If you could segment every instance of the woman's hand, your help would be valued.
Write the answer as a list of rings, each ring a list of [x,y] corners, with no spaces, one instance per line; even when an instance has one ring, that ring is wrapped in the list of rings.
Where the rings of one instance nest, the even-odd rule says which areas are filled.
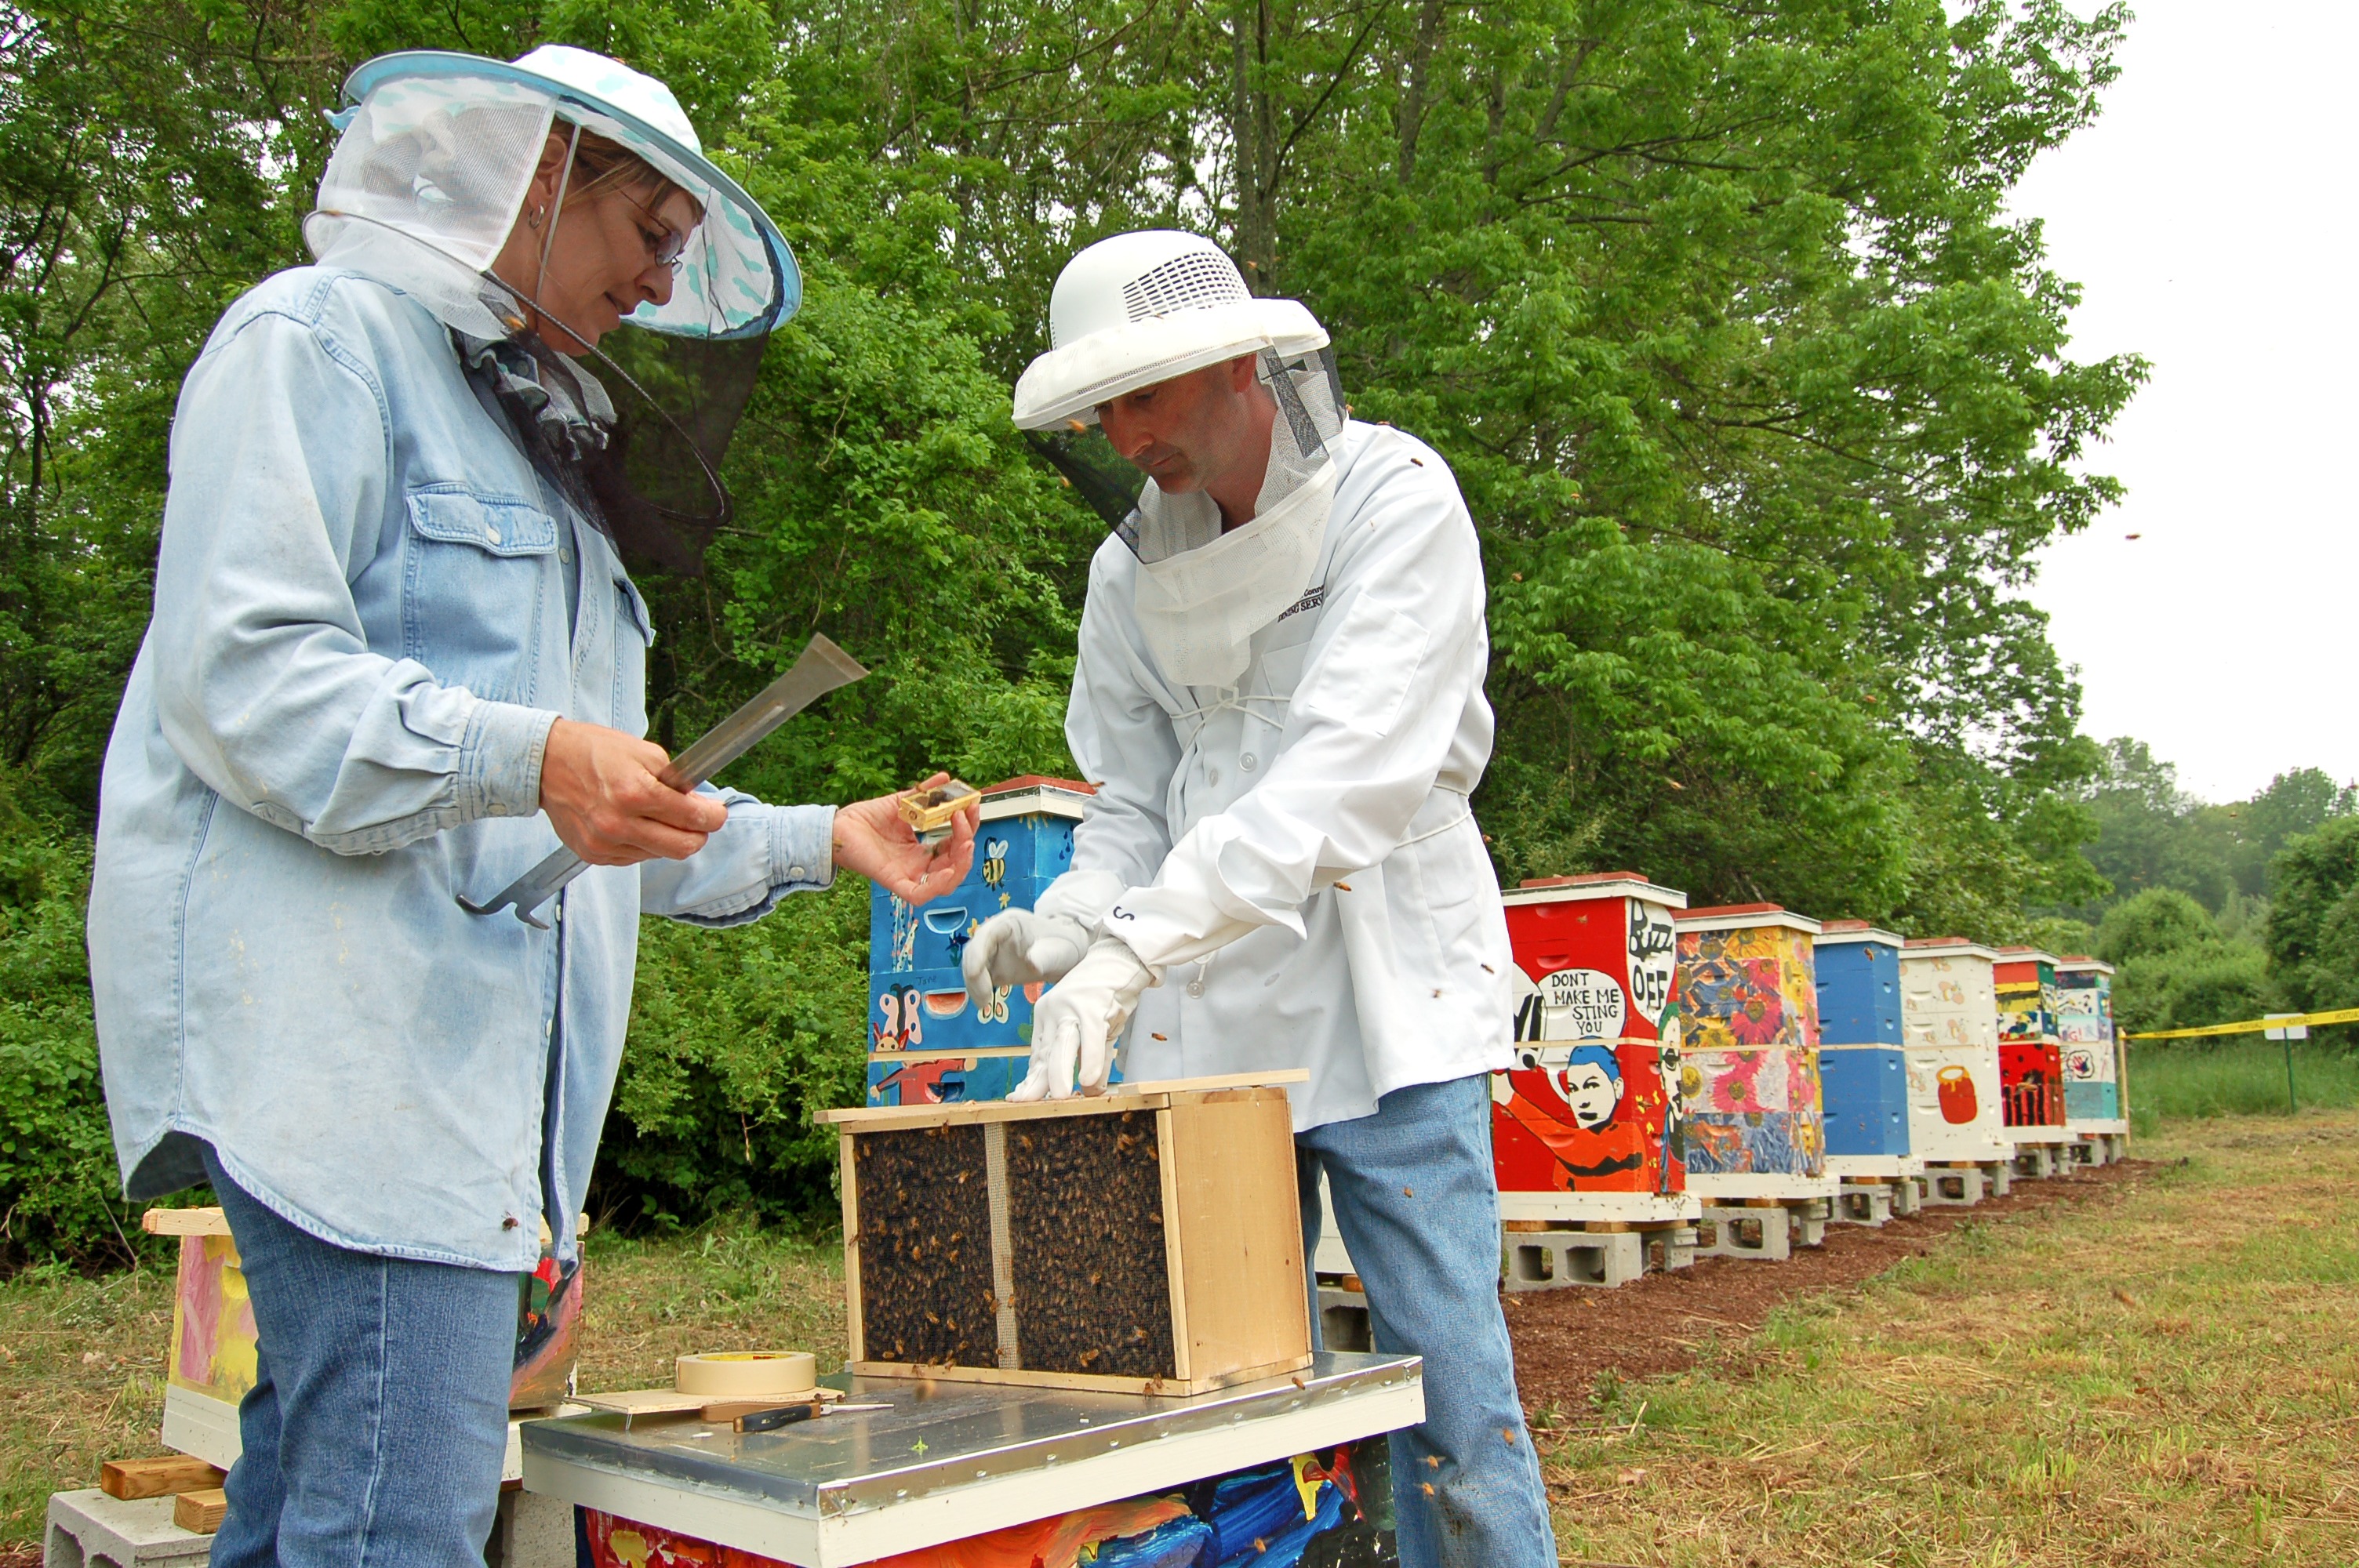
[[[833,852],[835,866],[862,874],[912,905],[921,904],[962,883],[972,865],[979,808],[970,807],[954,814],[950,839],[930,847],[919,843],[899,810],[900,795],[889,795],[838,808],[833,833]],[[949,774],[938,773],[915,787],[928,790],[948,783]]]
[[[678,860],[694,855],[726,820],[727,807],[712,796],[680,792],[663,783],[659,775],[669,760],[662,747],[611,729],[560,719],[552,725],[545,746],[539,802],[562,842],[592,865],[625,866],[658,857]]]

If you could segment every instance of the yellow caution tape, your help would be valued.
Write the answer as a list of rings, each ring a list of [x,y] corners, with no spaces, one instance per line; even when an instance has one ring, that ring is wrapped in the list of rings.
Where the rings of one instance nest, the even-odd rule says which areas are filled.
[[[2277,1017],[2212,1026],[2168,1031],[2124,1033],[2124,1040],[2155,1040],[2215,1036],[2263,1032],[2290,1026],[2319,1026],[2359,1022],[2359,1008]]]

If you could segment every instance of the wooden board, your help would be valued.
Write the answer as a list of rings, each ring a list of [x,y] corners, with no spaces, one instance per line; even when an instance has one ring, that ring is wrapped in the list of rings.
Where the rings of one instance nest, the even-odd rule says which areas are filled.
[[[814,1120],[862,1130],[883,1127],[953,1124],[965,1121],[1014,1120],[1035,1117],[1073,1115],[1162,1108],[1172,1095],[1201,1094],[1228,1089],[1275,1087],[1308,1082],[1310,1075],[1304,1068],[1114,1085],[1103,1096],[1021,1103],[1006,1101],[965,1102],[914,1107],[859,1107],[820,1111]],[[969,1055],[976,1052],[960,1051],[950,1054]]]
[[[226,1514],[226,1498],[223,1489],[216,1488],[186,1492],[176,1496],[173,1511],[173,1522],[179,1528],[195,1533],[211,1535],[217,1531]]]
[[[857,1376],[1071,1389],[1139,1395],[1185,1397],[1298,1373],[1310,1365],[1309,1356],[1277,1360],[1265,1366],[1235,1368],[1224,1374],[1194,1377],[1183,1383],[1176,1379],[1150,1379],[1034,1372],[1018,1368],[943,1367],[879,1362],[853,1362],[847,1369]]]
[[[142,1227],[148,1234],[168,1236],[203,1236],[228,1237],[231,1233],[223,1210],[219,1207],[197,1208],[150,1208],[142,1215]]]
[[[161,1457],[109,1461],[101,1466],[100,1487],[109,1497],[125,1500],[147,1498],[222,1487],[224,1472],[203,1460],[179,1454]]]
[[[1212,1261],[1175,1280],[1175,1295],[1185,1294],[1186,1365],[1212,1368],[1281,1366],[1291,1371],[1308,1365],[1310,1354],[1300,1211],[1293,1198],[1299,1190],[1288,1102],[1282,1097],[1234,1099],[1214,1097],[1169,1109],[1170,1169],[1176,1178],[1177,1257]]]

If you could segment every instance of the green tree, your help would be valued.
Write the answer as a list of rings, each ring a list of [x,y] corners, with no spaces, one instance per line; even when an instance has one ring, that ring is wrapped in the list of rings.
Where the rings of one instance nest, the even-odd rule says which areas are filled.
[[[2192,897],[2173,888],[2153,888],[2138,893],[2108,910],[2096,929],[2097,956],[2115,964],[2168,952],[2219,935],[2214,921]]]
[[[2290,1005],[2303,1011],[2321,1011],[2359,1005],[2359,819],[2345,816],[2289,841],[2271,864],[2270,874],[2276,890],[2267,924],[2267,945],[2272,966]]]

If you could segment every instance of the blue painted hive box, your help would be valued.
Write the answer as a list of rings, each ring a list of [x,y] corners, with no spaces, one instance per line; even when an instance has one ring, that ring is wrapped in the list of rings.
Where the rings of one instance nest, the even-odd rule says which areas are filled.
[[[1025,1077],[1033,1006],[1044,987],[1027,986],[1001,990],[988,1008],[977,1009],[966,996],[961,965],[964,947],[983,921],[1007,908],[1032,908],[1048,885],[1071,864],[1074,830],[1093,791],[1087,784],[1027,775],[992,786],[984,792],[973,869],[960,887],[917,909],[879,887],[872,888],[868,1095],[869,1105],[911,1105],[1002,1099]]]
[[[1815,973],[1821,1033],[1820,1067],[1825,1107],[1827,1152],[1838,1170],[1845,1159],[1887,1159],[1910,1155],[1907,1074],[1901,1010],[1899,960],[1904,938],[1857,921],[1828,922],[1815,941]]]

